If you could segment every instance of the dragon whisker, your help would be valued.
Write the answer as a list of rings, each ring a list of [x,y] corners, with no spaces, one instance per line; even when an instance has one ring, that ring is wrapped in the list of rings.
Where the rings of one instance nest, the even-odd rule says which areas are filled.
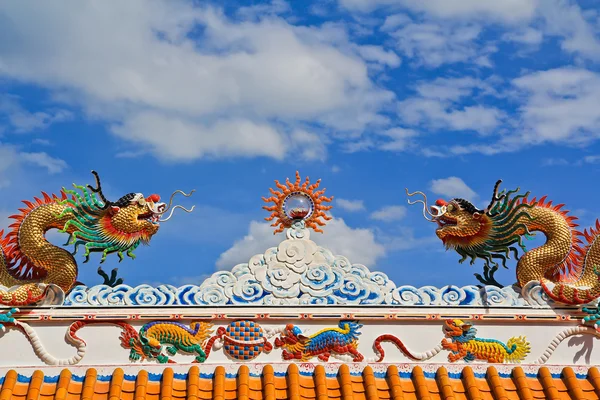
[[[187,213],[191,213],[194,210],[195,206],[193,206],[189,209],[187,209],[180,205],[176,205],[171,209],[169,214],[167,218],[163,219],[160,219],[159,222],[163,222],[167,221],[172,217],[175,210],[177,209],[181,209]]]
[[[424,193],[420,191],[415,191],[417,192],[410,193],[406,187],[406,192],[407,196],[411,197],[417,195],[417,194],[422,195],[424,199],[418,199],[412,202],[409,198],[407,201],[411,205],[419,203],[423,204],[423,215],[426,220],[430,222],[435,222],[433,218],[434,218],[434,215],[429,211],[429,207],[427,203],[427,197]],[[430,217],[432,218],[428,218],[428,214]]]
[[[166,208],[158,214],[162,214],[161,215],[165,213],[170,209],[171,209],[172,203],[174,198],[177,193],[181,194],[185,197],[189,197],[195,192],[195,188],[188,193],[187,194],[181,190],[178,190],[174,191],[170,197],[169,202]]]

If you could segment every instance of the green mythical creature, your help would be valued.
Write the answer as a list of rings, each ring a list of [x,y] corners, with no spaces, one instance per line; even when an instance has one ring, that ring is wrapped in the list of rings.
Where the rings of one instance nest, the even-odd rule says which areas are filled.
[[[190,196],[180,191],[174,192],[168,205],[160,201],[160,196],[156,194],[146,197],[140,193],[128,193],[115,202],[107,200],[103,194],[98,173],[92,171],[96,179],[96,187],[74,185],[74,190],[62,190],[60,196],[42,193],[42,198],[35,198],[34,202],[24,201],[25,206],[19,213],[10,217],[15,220],[6,235],[0,230],[0,285],[8,288],[18,286],[14,291],[0,290],[0,304],[16,306],[34,304],[44,299],[53,285],[66,293],[77,283],[78,267],[74,255],[81,246],[85,249],[84,256],[87,263],[91,252],[102,252],[102,263],[110,253],[117,253],[121,261],[126,253],[130,258],[135,258],[133,251],[142,243],[148,243],[159,230],[159,223],[168,220],[176,208],[191,212],[180,206],[170,207],[175,193]],[[70,252],[47,241],[45,234],[51,228],[70,235],[66,245],[74,244],[74,253]],[[167,218],[161,219],[170,208],[170,213]]]
[[[117,324],[124,330],[121,336],[121,343],[124,348],[130,348],[130,360],[135,361],[149,359],[155,359],[160,363],[172,363],[169,357],[174,355],[179,351],[196,354],[195,362],[204,362],[207,356],[204,348],[212,332],[212,324],[208,322],[192,322],[188,327],[180,322],[168,321],[156,321],[145,324],[141,327],[139,333],[131,325],[124,323]],[[163,353],[163,348],[167,352],[168,356]]]

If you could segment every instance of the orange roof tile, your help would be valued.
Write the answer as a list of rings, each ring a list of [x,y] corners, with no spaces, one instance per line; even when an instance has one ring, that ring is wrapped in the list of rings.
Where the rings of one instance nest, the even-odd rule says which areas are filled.
[[[0,381],[0,400],[10,399],[71,400],[79,399],[126,400],[162,399],[271,400],[281,399],[300,400],[306,399],[315,400],[335,399],[344,400],[450,400],[574,399],[591,400],[600,399],[600,373],[596,367],[590,368],[586,376],[576,375],[570,367],[563,368],[561,375],[553,374],[545,367],[541,367],[536,375],[526,374],[521,367],[515,367],[509,376],[501,376],[494,366],[489,366],[483,376],[476,375],[471,367],[465,366],[460,374],[449,374],[445,367],[439,367],[435,373],[427,373],[419,366],[415,366],[410,373],[400,373],[396,365],[389,366],[385,374],[376,374],[370,366],[366,366],[360,375],[353,375],[346,364],[341,365],[336,375],[327,375],[323,365],[317,365],[312,373],[300,373],[297,364],[290,364],[286,373],[276,374],[272,365],[263,366],[262,374],[254,376],[246,365],[242,365],[235,375],[226,374],[225,368],[219,365],[212,374],[202,374],[198,366],[192,366],[186,374],[175,374],[172,368],[165,368],[162,374],[151,374],[141,369],[136,376],[127,376],[121,368],[116,368],[111,376],[99,376],[93,368],[88,369],[83,377],[76,376],[66,369],[57,377],[45,377],[42,371],[35,371],[30,378],[20,375],[14,370],[8,371]]]

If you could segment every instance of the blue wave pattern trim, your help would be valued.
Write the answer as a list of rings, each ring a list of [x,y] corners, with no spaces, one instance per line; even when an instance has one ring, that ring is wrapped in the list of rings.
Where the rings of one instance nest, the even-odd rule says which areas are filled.
[[[162,378],[162,374],[158,373],[149,373],[148,376],[149,381],[156,382],[160,382]],[[17,381],[21,383],[30,383],[32,377],[27,375],[17,374]],[[44,376],[44,383],[57,383],[61,375],[54,376]],[[110,382],[113,375],[98,375],[97,380],[103,382]],[[189,374],[187,373],[174,373],[174,379],[182,380],[186,380]],[[413,373],[402,371],[398,373],[400,378],[410,379]],[[200,373],[200,379],[213,379],[215,373]],[[72,375],[71,380],[82,383],[86,376]],[[461,379],[461,373],[449,372],[448,375],[451,379]],[[437,373],[425,371],[423,373],[426,378],[435,379]],[[138,375],[125,374],[124,379],[128,381],[135,381]],[[378,378],[386,378],[386,372],[375,372],[374,376]],[[474,372],[475,378],[485,378],[487,373]],[[511,373],[499,372],[499,376],[503,378],[511,378]],[[227,373],[226,378],[232,379],[237,378],[238,373]],[[312,377],[314,372],[300,371],[300,375]],[[538,373],[524,373],[527,378],[537,378]],[[579,379],[587,379],[587,374],[576,373],[575,376]],[[285,377],[287,372],[275,372],[275,376],[280,377]],[[552,378],[558,379],[561,378],[561,373],[551,373]],[[259,378],[263,375],[259,373],[250,373],[251,377]],[[327,373],[326,376],[332,378],[337,377],[338,373]],[[362,376],[362,372],[351,372],[350,376]],[[5,377],[0,377],[0,386],[4,383]]]
[[[260,254],[254,256],[246,263],[238,264],[229,271],[217,271],[198,285],[186,285],[179,287],[168,285],[153,286],[141,285],[134,287],[123,284],[113,287],[101,285],[91,287],[77,286],[65,298],[63,305],[69,307],[108,306],[181,306],[333,305],[437,306],[532,307],[550,307],[553,303],[543,291],[541,285],[533,282],[522,289],[511,286],[500,288],[493,286],[480,287],[473,285],[461,287],[451,285],[440,288],[429,286],[418,288],[408,285],[398,286],[384,273],[372,270],[361,264],[353,264],[344,256],[336,255],[310,240],[310,231],[300,222],[286,231],[286,240]]]
[[[520,293],[511,286],[500,288],[493,286],[486,286],[482,288],[472,285],[461,287],[450,285],[439,288],[428,286],[418,288],[409,285],[397,286],[382,272],[370,273],[359,279],[357,274],[349,278],[335,274],[331,284],[325,285],[323,290],[316,291],[308,290],[308,286],[300,285],[294,297],[279,297],[270,292],[253,279],[239,279],[231,276],[230,272],[219,271],[216,279],[199,285],[188,285],[177,287],[166,285],[155,287],[144,285],[133,287],[124,284],[113,287],[101,285],[91,287],[77,286],[66,296],[63,307],[76,307],[121,306],[127,307],[170,306],[234,306],[279,305],[371,305],[456,307],[454,306],[513,307],[551,307],[552,301],[546,298],[539,285],[531,288],[527,298],[538,298],[543,300],[533,303],[522,297]],[[240,293],[236,293],[235,288],[241,286]],[[338,284],[343,287],[331,289]],[[377,284],[374,280],[374,273],[377,278]]]

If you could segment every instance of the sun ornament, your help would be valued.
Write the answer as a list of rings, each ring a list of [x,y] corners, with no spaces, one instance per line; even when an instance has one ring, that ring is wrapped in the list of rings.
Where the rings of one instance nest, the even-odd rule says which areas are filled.
[[[324,226],[326,221],[332,219],[324,212],[331,209],[332,205],[323,205],[323,203],[328,203],[333,200],[333,196],[329,197],[324,196],[325,189],[317,190],[320,184],[320,179],[311,185],[308,176],[302,184],[299,172],[297,170],[296,175],[296,181],[292,184],[288,178],[285,185],[275,179],[275,186],[282,191],[278,191],[270,188],[272,196],[268,198],[262,197],[264,202],[274,204],[263,206],[263,208],[272,214],[264,220],[271,221],[276,220],[270,225],[277,228],[274,232],[274,234],[281,232],[285,229],[291,227],[294,222],[303,221],[307,227],[311,228],[316,232],[323,232],[319,227]]]

